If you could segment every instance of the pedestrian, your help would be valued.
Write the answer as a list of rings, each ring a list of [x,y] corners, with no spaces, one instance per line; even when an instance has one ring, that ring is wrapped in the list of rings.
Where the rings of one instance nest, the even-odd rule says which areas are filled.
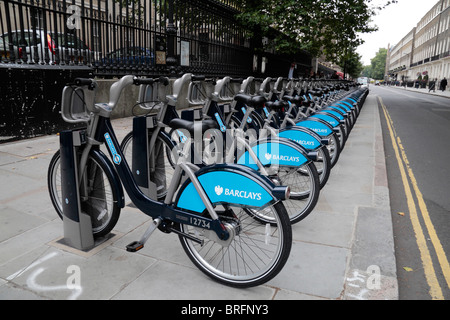
[[[292,79],[297,77],[293,76],[296,75],[297,72],[296,71],[297,66],[295,62],[293,62],[290,67],[288,75],[288,79]]]
[[[446,89],[447,83],[447,79],[444,77],[443,81],[442,79],[441,82],[440,87],[443,93]]]

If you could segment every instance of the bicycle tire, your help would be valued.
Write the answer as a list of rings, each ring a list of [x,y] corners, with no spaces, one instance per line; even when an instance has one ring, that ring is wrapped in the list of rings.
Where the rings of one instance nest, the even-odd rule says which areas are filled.
[[[283,201],[289,217],[291,224],[297,223],[307,217],[313,210],[317,204],[320,192],[320,185],[319,176],[314,164],[311,162],[299,167],[280,167],[279,171],[276,178],[278,181],[279,185],[288,186],[290,187],[290,198]]]
[[[229,242],[221,241],[202,229],[185,225],[180,225],[180,230],[197,238],[203,239],[205,244],[201,245],[181,235],[179,237],[182,247],[193,263],[206,275],[221,283],[232,287],[245,288],[261,285],[275,277],[283,268],[290,254],[292,242],[292,231],[289,219],[281,201],[264,208],[265,211],[271,210],[272,222],[264,224],[253,218],[255,211],[242,208],[233,208],[233,216],[224,217],[219,214],[220,220],[231,230]]]
[[[330,143],[326,146],[330,155],[331,164],[331,168],[333,168],[336,164],[340,156],[341,150],[340,142],[339,138],[336,133],[333,133],[330,137]]]
[[[331,160],[329,152],[327,148],[323,147],[318,150],[318,160],[314,161],[314,163],[318,172],[319,176],[319,180],[320,188],[321,189],[325,186],[329,178],[331,171]]]
[[[170,184],[174,171],[176,160],[173,158],[172,151],[175,145],[169,138],[162,134],[158,134],[157,140],[155,146],[155,152],[157,161],[155,164],[155,171],[149,168],[151,181],[155,182],[157,191],[157,197],[160,201],[166,196],[167,188]],[[127,162],[131,165],[132,161],[132,145],[133,133],[131,130],[123,139],[121,143],[121,148]]]
[[[86,174],[89,175],[88,182],[89,195],[85,197],[80,195],[81,211],[91,216],[92,228],[94,238],[99,238],[108,234],[115,226],[119,218],[121,209],[118,203],[118,196],[112,187],[114,179],[104,167],[103,162],[99,159],[97,153],[90,153],[88,159],[86,169]],[[62,204],[60,161],[60,151],[58,150],[51,159],[48,170],[47,179],[50,198],[53,205],[59,217],[64,219]]]

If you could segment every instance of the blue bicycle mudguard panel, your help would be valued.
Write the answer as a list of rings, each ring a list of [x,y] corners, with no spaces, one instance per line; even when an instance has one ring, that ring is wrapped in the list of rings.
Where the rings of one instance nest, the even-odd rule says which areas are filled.
[[[349,97],[347,98],[345,98],[345,100],[349,100],[353,102],[354,103],[358,102],[354,99]]]
[[[347,101],[343,100],[342,100],[339,102],[345,105],[351,109],[353,108],[353,105]]]
[[[289,139],[294,141],[298,143],[308,150],[313,150],[321,146],[321,142],[310,134],[306,132],[298,130],[296,130],[293,128],[287,128],[279,132],[278,136],[280,137]]]
[[[302,126],[308,128],[312,130],[318,134],[323,137],[328,136],[333,133],[332,129],[328,126],[322,123],[310,120],[306,120],[296,123],[297,126]]]
[[[252,175],[243,174],[230,170],[230,171],[226,170],[209,171],[199,176],[198,179],[202,187],[212,204],[226,203],[232,206],[245,207],[254,207],[258,208],[263,207],[275,200],[276,200],[266,187],[259,183],[258,179],[252,179]],[[178,208],[184,209],[200,213],[202,213],[206,208],[202,200],[192,182],[190,182],[183,190],[176,204]]]
[[[351,109],[346,105],[341,102],[337,102],[336,104],[335,102],[336,106],[339,106],[347,110],[347,111],[351,111]]]
[[[256,155],[258,159],[263,166],[281,166],[298,167],[310,161],[303,152],[301,145],[293,145],[293,143],[290,139],[286,139],[286,141],[277,140],[273,141],[269,140],[259,141],[251,148]],[[258,167],[248,151],[247,151],[241,155],[237,162],[238,164],[246,166],[258,171]]]
[[[334,127],[338,126],[339,124],[339,122],[331,117],[323,114],[316,114],[309,117],[314,118],[318,118],[323,120],[327,122],[333,126]]]
[[[344,118],[339,112],[333,111],[335,110],[322,109],[321,112],[328,113],[336,117],[340,120],[344,120]]]
[[[333,105],[326,108],[331,109],[332,109],[332,110],[341,114],[342,116],[347,115],[348,115],[349,111],[342,106]]]

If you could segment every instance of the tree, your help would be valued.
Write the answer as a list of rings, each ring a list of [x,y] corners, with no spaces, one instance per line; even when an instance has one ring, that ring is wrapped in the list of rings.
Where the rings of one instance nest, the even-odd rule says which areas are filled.
[[[387,53],[387,49],[381,47],[375,57],[371,59],[371,70],[370,77],[374,79],[380,80],[384,79],[386,62]]]
[[[371,17],[388,5],[398,1],[392,0],[383,0],[383,6],[373,6],[373,0],[285,0],[281,1],[265,0],[236,0],[242,9],[242,13],[238,15],[238,19],[248,28],[254,31],[255,37],[267,36],[274,30],[278,31],[274,36],[272,32],[273,41],[268,43],[281,53],[294,53],[301,49],[307,51],[314,56],[324,55],[329,61],[337,62],[346,58],[349,53],[363,43],[360,34],[376,31],[376,27],[368,26]]]
[[[348,52],[345,56],[343,56],[341,61],[337,61],[339,65],[344,68],[344,73],[349,75],[350,77],[355,78],[359,77],[364,67],[361,61],[361,56],[355,51],[357,50],[353,50]]]

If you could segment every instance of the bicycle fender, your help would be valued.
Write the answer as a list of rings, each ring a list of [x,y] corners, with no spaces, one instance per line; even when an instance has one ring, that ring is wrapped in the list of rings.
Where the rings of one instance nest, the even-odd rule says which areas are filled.
[[[115,191],[118,196],[118,205],[121,209],[122,208],[124,207],[125,203],[124,193],[120,178],[119,178],[118,174],[113,165],[106,155],[100,150],[93,150],[90,152],[95,152],[99,158],[103,163],[111,175],[114,181],[113,180],[113,185],[111,186]]]
[[[235,164],[221,164],[217,165],[205,167],[197,171],[196,175],[201,186],[205,192],[208,199],[202,199],[190,179],[184,182],[177,196],[175,203],[177,208],[183,209],[199,213],[202,213],[206,208],[203,200],[210,201],[213,205],[218,204],[225,204],[237,207],[260,208],[279,200],[280,196],[280,192],[285,192],[286,187],[277,187],[267,178],[260,175],[255,171]]]
[[[322,114],[316,114],[309,117],[312,118],[316,118],[321,119],[325,121],[334,127],[336,127],[340,124],[339,121],[330,116]]]
[[[303,120],[297,123],[296,122],[296,126],[301,126],[310,129],[318,134],[322,137],[328,136],[332,134],[333,130],[330,126],[326,124],[321,121],[318,121],[321,119],[309,119],[308,117],[308,120]]]
[[[344,116],[342,115],[343,114],[334,110],[324,109],[322,109],[319,111],[327,114],[330,114],[336,117],[340,120],[344,120]]]
[[[256,141],[251,145],[251,149],[256,156],[259,162],[264,166],[281,166],[298,167],[312,160],[308,159],[307,151],[300,144],[290,139],[284,138],[280,138],[276,139],[264,139]],[[237,163],[251,168],[257,171],[258,166],[247,149],[238,159]]]
[[[352,104],[347,101],[344,101],[347,99],[344,99],[340,101],[340,103],[346,106],[351,109],[355,109],[354,108],[353,104]]]
[[[339,107],[344,109],[348,112],[351,112],[351,108],[341,102],[339,102],[335,103],[332,107]]]
[[[322,145],[320,136],[319,136],[313,131],[303,127],[291,126],[293,127],[287,127],[280,130],[278,136],[283,138],[290,139],[298,143],[308,150],[314,150],[318,148]]]

